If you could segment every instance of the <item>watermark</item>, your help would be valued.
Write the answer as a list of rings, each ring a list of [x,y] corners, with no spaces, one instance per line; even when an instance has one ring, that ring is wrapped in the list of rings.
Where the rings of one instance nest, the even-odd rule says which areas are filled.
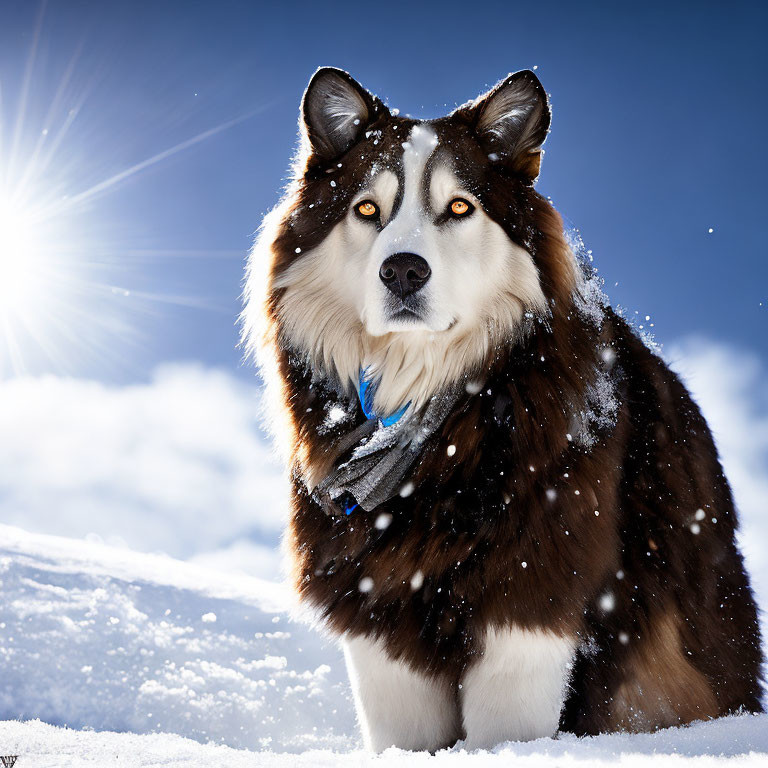
[[[18,755],[7,755],[5,756],[0,756],[0,763],[2,763],[3,768],[11,768],[15,765],[18,758]]]

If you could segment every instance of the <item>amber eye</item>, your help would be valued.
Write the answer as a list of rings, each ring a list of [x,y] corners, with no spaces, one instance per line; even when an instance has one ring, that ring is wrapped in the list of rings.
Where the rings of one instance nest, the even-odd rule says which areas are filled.
[[[463,217],[471,213],[474,208],[469,202],[463,199],[457,198],[450,203],[450,211],[453,216],[458,217]]]
[[[375,203],[369,200],[367,200],[357,204],[356,209],[357,214],[363,218],[370,219],[375,218],[379,213],[379,208]]]

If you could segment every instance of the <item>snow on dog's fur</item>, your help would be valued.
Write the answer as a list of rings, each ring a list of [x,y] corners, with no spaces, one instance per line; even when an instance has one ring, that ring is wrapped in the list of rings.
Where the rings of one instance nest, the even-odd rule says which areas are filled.
[[[533,72],[519,72],[445,118],[426,122],[399,117],[341,70],[321,69],[312,78],[302,105],[302,142],[285,199],[266,219],[249,264],[244,321],[245,341],[257,353],[282,417],[293,481],[290,535],[298,593],[343,637],[362,728],[371,747],[439,748],[465,737],[470,747],[553,734],[558,727],[582,734],[614,729],[647,730],[744,709],[758,711],[760,650],[754,602],[734,540],[735,510],[706,423],[678,380],[610,308],[569,246],[555,208],[534,189],[550,119],[548,99]],[[328,503],[317,487],[377,431],[356,401],[361,378],[374,383],[373,411],[384,417],[407,406],[408,418],[418,418],[436,398],[445,397],[451,411],[424,440],[399,493],[372,509]]]

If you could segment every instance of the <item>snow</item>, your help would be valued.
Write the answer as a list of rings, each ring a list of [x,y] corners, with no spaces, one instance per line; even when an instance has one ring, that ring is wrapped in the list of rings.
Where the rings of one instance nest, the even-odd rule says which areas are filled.
[[[285,587],[250,577],[229,575],[162,556],[139,554],[99,544],[27,533],[17,528],[0,525],[0,667],[4,671],[0,688],[0,718],[36,718],[73,727],[146,733],[163,731],[240,748],[283,750],[301,750],[316,747],[349,747],[355,740],[355,720],[340,652],[310,627],[290,619],[291,596]]]
[[[468,753],[460,748],[431,755],[425,752],[411,753],[390,749],[378,756],[356,751],[312,750],[299,754],[239,750],[211,743],[203,744],[172,734],[139,735],[128,733],[77,731],[34,721],[23,723],[11,721],[0,723],[0,744],[5,753],[20,755],[18,768],[72,768],[84,766],[110,767],[167,766],[171,768],[209,768],[214,765],[232,768],[257,768],[261,766],[293,768],[357,768],[370,765],[391,768],[424,766],[431,768],[458,766],[465,768],[514,765],[524,768],[584,766],[588,768],[612,767],[643,768],[653,761],[655,768],[710,768],[765,766],[768,755],[768,724],[766,716],[740,716],[657,733],[631,736],[618,734],[582,739],[571,737],[544,739],[524,744],[503,744],[491,752]]]
[[[0,696],[0,754],[21,754],[19,766],[236,766],[493,765],[563,766],[644,765],[651,754],[659,766],[757,765],[768,760],[768,716],[742,716],[644,735],[613,734],[580,740],[568,735],[524,744],[505,744],[490,753],[467,754],[460,745],[433,756],[389,750],[380,757],[368,756],[361,748],[340,649],[311,626],[299,620],[289,590],[283,586],[251,577],[228,574],[164,556],[142,554],[93,542],[48,536],[0,525],[0,663],[4,671]]]

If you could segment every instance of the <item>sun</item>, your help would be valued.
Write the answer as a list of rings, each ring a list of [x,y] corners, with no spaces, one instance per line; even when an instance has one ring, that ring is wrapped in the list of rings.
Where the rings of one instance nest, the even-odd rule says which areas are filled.
[[[0,192],[0,314],[6,323],[16,320],[23,321],[23,316],[32,310],[37,300],[36,287],[41,288],[44,281],[40,271],[44,269],[45,249],[31,212],[15,204]]]
[[[46,358],[60,366],[74,327],[74,290],[83,276],[80,259],[86,252],[85,244],[70,224],[70,216],[57,214],[50,198],[36,184],[23,186],[24,195],[19,194],[19,187],[5,188],[0,184],[0,377],[28,373],[35,363]]]
[[[139,329],[141,321],[169,304],[206,309],[210,304],[203,299],[159,291],[135,290],[130,283],[147,283],[139,271],[144,265],[141,255],[133,261],[131,244],[123,238],[122,212],[109,205],[109,194],[128,180],[182,152],[212,138],[268,108],[264,104],[119,169],[113,167],[110,152],[93,153],[85,138],[103,131],[94,104],[93,82],[80,76],[78,47],[69,62],[62,61],[60,79],[50,79],[37,56],[45,13],[41,9],[25,66],[17,69],[8,65],[0,73],[0,332],[0,379],[47,372],[81,375],[86,372],[126,369],[146,338]],[[19,87],[6,88],[8,78]]]

